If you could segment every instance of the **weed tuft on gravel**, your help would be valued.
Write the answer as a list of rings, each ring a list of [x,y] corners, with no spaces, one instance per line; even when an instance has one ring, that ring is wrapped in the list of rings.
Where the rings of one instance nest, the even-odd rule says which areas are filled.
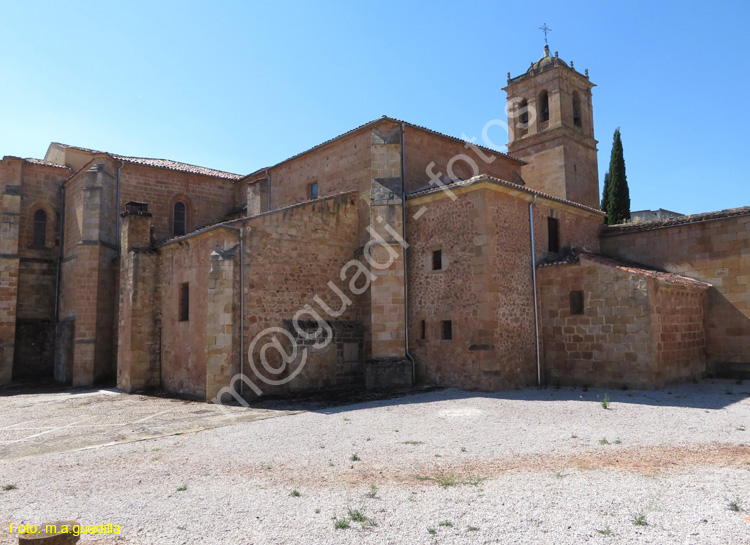
[[[184,484],[176,489],[177,493],[178,492],[186,491],[188,489],[188,485],[186,484]]]
[[[2,487],[3,492],[4,491],[10,491],[18,488],[17,487],[15,484],[7,484]]]
[[[354,462],[355,461],[360,461],[361,459],[356,452],[350,457],[350,460]]]
[[[632,515],[632,517],[631,521],[634,525],[639,526],[647,526],[648,522],[646,521],[646,517],[644,513],[637,513]]]
[[[294,489],[290,494],[291,497],[300,497],[301,495],[301,494],[298,490]]]
[[[737,512],[741,512],[744,511],[744,507],[743,509],[740,499],[737,499],[730,501],[727,506],[727,508],[731,511]]]
[[[486,477],[461,477],[449,472],[448,474],[438,474],[431,476],[417,476],[417,480],[422,481],[430,481],[434,482],[443,488],[447,488],[452,486],[465,485],[477,486],[487,479]]]
[[[608,524],[608,526],[606,528],[602,529],[598,529],[597,532],[602,535],[609,536],[613,534],[613,533],[611,529]]]
[[[601,405],[605,410],[609,408],[610,401],[609,397],[607,393],[606,392],[604,398],[601,402]]]

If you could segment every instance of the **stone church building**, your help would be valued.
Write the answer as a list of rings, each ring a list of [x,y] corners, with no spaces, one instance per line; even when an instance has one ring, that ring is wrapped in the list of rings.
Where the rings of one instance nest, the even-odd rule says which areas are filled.
[[[544,56],[518,77],[508,75],[509,151],[507,155],[391,117],[376,119],[274,165],[244,176],[167,160],[131,157],[52,142],[43,160],[5,156],[0,163],[0,383],[51,378],[77,387],[111,383],[128,392],[157,389],[211,400],[241,372],[256,385],[243,388],[245,396],[331,388],[390,387],[419,383],[483,390],[496,390],[540,383],[654,388],[750,362],[750,207],[605,228],[600,203],[590,77],[545,48]]]

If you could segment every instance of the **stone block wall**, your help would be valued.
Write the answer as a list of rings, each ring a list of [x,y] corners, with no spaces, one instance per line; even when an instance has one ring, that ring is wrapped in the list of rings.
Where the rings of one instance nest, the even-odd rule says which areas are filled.
[[[705,314],[707,354],[710,373],[717,362],[750,362],[750,209],[740,209],[734,215],[709,214],[683,218],[673,223],[607,228],[601,238],[601,248],[603,253],[655,267],[707,282],[713,286],[708,292],[708,306]]]
[[[483,183],[454,190],[456,201],[441,192],[409,200],[407,218],[409,274],[409,331],[411,352],[417,358],[417,380],[463,388],[490,390],[533,384],[537,377],[533,305],[529,205],[533,197],[495,184]],[[552,214],[560,221],[560,246],[584,246],[597,248],[596,232],[601,216],[540,198],[534,206],[535,261],[547,258],[547,217]],[[433,270],[433,253],[441,250],[443,264],[439,270]],[[442,339],[446,320],[451,322],[452,340]],[[423,205],[426,211],[416,220],[413,216]]]
[[[215,248],[210,255],[210,269],[208,281],[206,328],[206,377],[205,396],[206,400],[213,400],[222,388],[230,384],[232,377],[239,372],[240,350],[239,338],[241,321],[240,317],[239,292],[240,263],[239,243],[225,250],[220,247]]]
[[[467,179],[479,174],[487,174],[513,183],[521,170],[522,162],[503,154],[484,149],[476,151],[464,143],[429,132],[406,126],[405,131],[407,192],[412,192],[430,185],[430,176],[427,171],[429,164],[434,163],[432,170],[435,174],[441,173],[440,179],[444,183],[448,183],[452,176],[458,178]],[[477,127],[479,132],[483,127]]]
[[[354,322],[362,314],[361,299],[350,287],[360,288],[368,282],[364,267],[351,265],[359,246],[359,205],[357,193],[352,192],[267,213],[236,223],[246,228],[246,247],[244,255],[245,279],[245,322],[243,326],[246,351],[257,336],[268,328],[285,328],[284,320],[291,320],[297,316],[298,320],[326,320]],[[253,378],[247,355],[244,364],[246,372],[262,389],[265,394],[277,394],[285,391],[334,387],[341,382],[336,343],[330,343],[324,348],[309,351],[309,361],[292,383],[273,387]],[[259,351],[271,338],[261,337],[262,341],[256,344],[253,358],[260,369]],[[281,366],[277,353],[272,349],[268,353],[270,365]],[[281,379],[294,371],[296,363],[291,363],[284,374],[270,378]],[[315,313],[301,312],[306,308]]]
[[[539,267],[538,282],[545,383],[605,387],[657,388],[671,382],[699,377],[705,370],[705,346],[702,333],[702,304],[706,287],[673,286],[645,275],[627,271],[617,267],[590,260],[581,256],[580,263]],[[583,314],[571,314],[571,292],[583,291]]]
[[[117,387],[127,392],[132,392],[156,388],[161,385],[160,347],[161,343],[161,294],[159,290],[160,266],[159,255],[150,249],[150,231],[151,217],[147,212],[140,215],[130,214],[122,216],[121,236],[123,253],[120,261],[118,318]]]
[[[651,281],[650,291],[653,341],[656,357],[653,370],[652,381],[656,386],[682,380],[699,379],[706,373],[706,345],[704,319],[704,309],[707,297],[703,290],[699,290],[680,288]]]

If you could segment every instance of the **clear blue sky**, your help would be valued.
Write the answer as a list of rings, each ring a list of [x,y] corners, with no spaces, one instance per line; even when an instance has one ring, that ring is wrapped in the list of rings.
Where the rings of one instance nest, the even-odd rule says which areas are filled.
[[[595,132],[599,142],[600,182],[608,163],[614,128],[621,127],[633,209],[664,207],[689,214],[750,204],[748,178],[750,155],[746,139],[750,118],[746,29],[750,16],[750,2],[631,2],[406,2],[195,2],[191,1],[45,2],[3,0],[0,27],[2,102],[0,155],[42,157],[51,140],[128,155],[167,158],[240,173],[267,166],[385,113],[453,135],[481,136],[482,127],[491,119],[504,118],[506,72],[518,75],[542,55],[543,35],[537,28],[545,22],[551,27],[550,48],[579,69],[589,68],[594,87]],[[491,130],[492,141],[506,143],[505,135]]]

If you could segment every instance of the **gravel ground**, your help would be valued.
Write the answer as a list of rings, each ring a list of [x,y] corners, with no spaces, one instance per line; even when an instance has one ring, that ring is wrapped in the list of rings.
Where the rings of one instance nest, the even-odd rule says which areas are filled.
[[[84,536],[80,543],[192,544],[339,543],[503,543],[546,544],[611,543],[750,544],[750,443],[750,386],[717,380],[655,392],[563,389],[529,389],[491,394],[445,390],[226,425],[194,433],[166,436],[78,451],[21,457],[0,462],[0,485],[14,484],[17,488],[0,492],[0,543],[14,543],[7,531],[11,522],[75,519],[85,524],[111,523],[121,525],[120,536]],[[606,411],[600,403],[606,392],[611,402]],[[749,510],[734,512],[729,504]]]

